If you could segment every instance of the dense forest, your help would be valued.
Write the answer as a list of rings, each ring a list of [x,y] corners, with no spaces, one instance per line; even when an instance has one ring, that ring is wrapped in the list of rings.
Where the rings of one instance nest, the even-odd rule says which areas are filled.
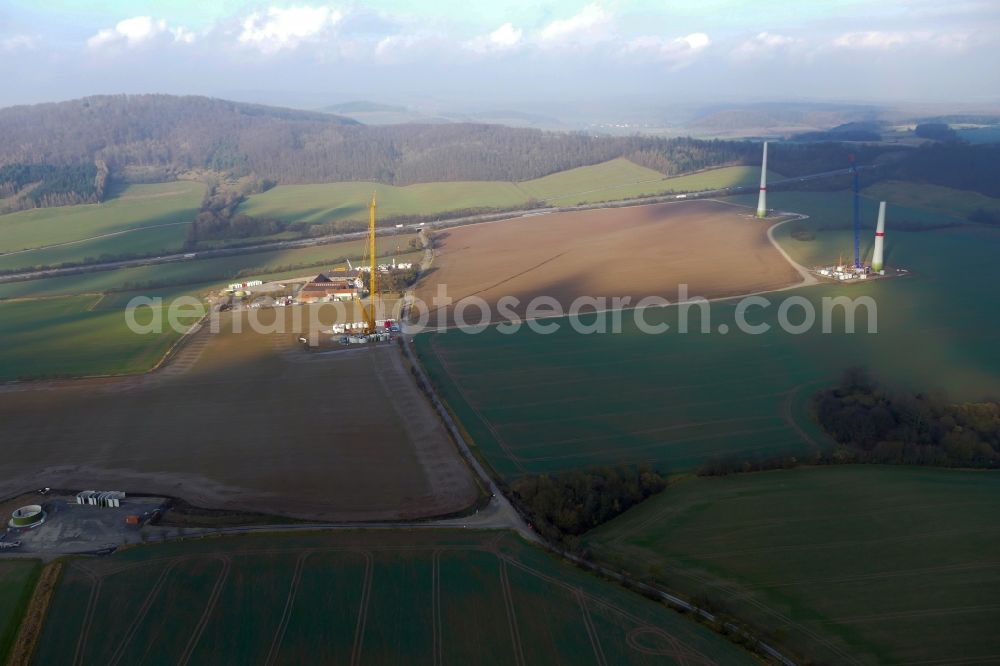
[[[847,449],[840,454],[844,461],[980,467],[1000,467],[1000,404],[991,402],[954,404],[935,396],[891,390],[881,386],[860,369],[848,372],[840,386],[820,393],[816,398],[815,407],[818,421],[835,440]]]
[[[666,487],[666,479],[647,465],[631,466],[620,465],[615,467],[605,466],[557,473],[523,477],[512,484],[513,499],[527,516],[538,533],[550,539],[564,542],[612,519],[650,496],[660,492]]]
[[[0,198],[6,198],[3,207],[5,211],[18,210],[37,207],[68,205],[82,203],[95,203],[103,199],[107,175],[107,170],[94,164],[58,166],[43,164],[13,163],[0,167]]]

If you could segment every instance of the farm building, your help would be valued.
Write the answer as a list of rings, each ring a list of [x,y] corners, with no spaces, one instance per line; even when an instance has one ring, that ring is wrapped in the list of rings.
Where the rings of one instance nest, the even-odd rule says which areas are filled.
[[[344,272],[331,276],[321,273],[304,285],[297,295],[298,302],[305,303],[343,300],[352,300],[357,299],[361,281],[351,273]]]

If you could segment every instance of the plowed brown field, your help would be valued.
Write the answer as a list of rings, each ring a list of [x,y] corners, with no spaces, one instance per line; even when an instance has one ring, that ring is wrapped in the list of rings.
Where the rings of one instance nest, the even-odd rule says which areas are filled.
[[[436,313],[432,302],[439,285],[446,285],[448,295],[456,301],[476,295],[492,306],[503,296],[515,296],[521,303],[512,309],[523,317],[527,301],[539,294],[554,297],[566,311],[575,297],[631,297],[633,306],[642,297],[653,295],[677,302],[679,286],[686,283],[689,297],[713,298],[772,290],[801,282],[801,276],[779,253],[766,236],[770,223],[753,219],[746,208],[709,200],[529,216],[514,220],[461,227],[436,234],[434,267],[418,285],[417,294]],[[477,320],[479,315],[472,310],[466,320]],[[493,308],[493,321],[500,320]]]

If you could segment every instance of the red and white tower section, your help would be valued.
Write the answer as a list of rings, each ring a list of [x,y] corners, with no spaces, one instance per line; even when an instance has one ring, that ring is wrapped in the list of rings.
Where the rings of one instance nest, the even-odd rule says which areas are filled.
[[[879,205],[879,209],[874,243],[873,256],[871,266],[872,272],[881,273],[884,269],[884,249],[885,227],[885,220],[886,202],[882,201]]]

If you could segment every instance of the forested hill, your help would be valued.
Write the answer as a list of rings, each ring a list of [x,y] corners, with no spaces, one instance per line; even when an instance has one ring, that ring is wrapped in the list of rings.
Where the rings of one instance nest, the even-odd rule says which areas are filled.
[[[548,132],[483,124],[408,125],[370,127],[335,115],[289,110],[206,98],[157,95],[91,97],[75,101],[0,109],[0,167],[13,164],[84,165],[104,161],[113,176],[134,169],[206,169],[240,175],[252,174],[281,183],[374,180],[393,184],[453,180],[525,180],[626,155],[670,175],[716,165],[738,163],[754,158],[756,151],[744,142],[704,142],[687,139],[615,138]]]
[[[293,140],[314,135],[335,138],[342,129],[359,123],[335,115],[232,102],[204,97],[159,95],[93,96],[73,101],[0,108],[0,166],[16,163],[63,165],[93,164],[97,160],[104,160],[112,170],[131,165],[225,168],[244,166],[247,158],[239,147],[255,136],[259,137],[254,146],[256,153],[268,150],[275,139]]]
[[[611,137],[472,123],[368,126],[335,115],[262,106],[201,97],[156,95],[90,97],[74,101],[0,109],[0,195],[9,209],[103,200],[107,181],[164,181],[178,177],[251,176],[256,182],[273,184],[366,181],[400,185],[422,182],[465,180],[524,181],[569,169],[624,157],[669,176],[722,165],[760,164],[760,144],[744,141],[702,141],[689,138]],[[786,176],[832,169],[846,162],[848,148],[838,144],[816,144],[806,147],[787,147],[782,158]],[[855,149],[863,163],[876,157],[882,148]]]

